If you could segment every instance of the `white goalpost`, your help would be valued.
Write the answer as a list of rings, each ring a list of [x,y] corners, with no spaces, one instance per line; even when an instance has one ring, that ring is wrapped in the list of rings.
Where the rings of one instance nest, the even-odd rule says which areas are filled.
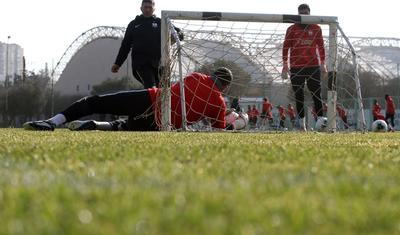
[[[236,97],[240,97],[241,106],[251,105],[261,109],[262,97],[268,97],[275,106],[279,104],[285,107],[289,103],[295,102],[290,82],[281,78],[282,60],[282,46],[285,32],[287,27],[294,23],[309,24],[318,24],[322,27],[327,54],[326,59],[328,71],[328,79],[322,79],[322,100],[328,107],[324,114],[328,117],[327,129],[332,132],[343,129],[343,122],[337,114],[337,103],[346,109],[350,121],[351,129],[365,131],[365,121],[360,84],[358,76],[357,55],[343,31],[339,26],[337,17],[329,16],[262,14],[182,11],[162,11],[161,56],[161,64],[162,70],[161,79],[162,93],[160,97],[161,107],[161,130],[167,131],[173,129],[171,123],[171,83],[182,82],[185,76],[196,71],[206,73],[216,66],[222,65],[231,69],[234,75],[230,90],[225,96],[229,106],[231,100]],[[305,111],[309,126],[316,125],[308,108],[313,106],[309,98],[310,94],[306,92]],[[182,128],[187,129],[186,111],[191,108],[189,103],[185,105],[184,95],[181,95],[182,123]],[[185,39],[180,42],[173,26],[180,28],[185,33]],[[259,121],[248,128],[263,129]],[[184,94],[184,87],[180,86],[180,93]],[[273,117],[279,119],[276,110]],[[286,125],[290,127],[290,122],[286,119]],[[296,129],[292,123],[291,129]]]

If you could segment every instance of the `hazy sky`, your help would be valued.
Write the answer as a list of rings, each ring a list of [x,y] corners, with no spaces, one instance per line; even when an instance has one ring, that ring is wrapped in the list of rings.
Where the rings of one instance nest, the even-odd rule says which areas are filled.
[[[23,46],[28,70],[44,68],[44,63],[48,62],[50,67],[57,62],[70,44],[82,33],[94,27],[103,25],[112,26],[126,26],[140,11],[141,0],[13,0],[2,0],[0,4],[0,41],[7,42],[7,35],[11,36],[10,43],[16,43]],[[310,0],[306,1],[292,0],[247,0],[243,1],[231,0],[195,0],[191,1],[175,0],[156,0],[156,13],[159,17],[161,10],[212,11],[282,14],[297,14],[297,6],[302,3],[309,3],[312,15],[337,16],[340,24],[348,36],[400,37],[399,18],[398,19],[400,0],[386,0],[374,1],[366,0],[360,1],[356,0]]]

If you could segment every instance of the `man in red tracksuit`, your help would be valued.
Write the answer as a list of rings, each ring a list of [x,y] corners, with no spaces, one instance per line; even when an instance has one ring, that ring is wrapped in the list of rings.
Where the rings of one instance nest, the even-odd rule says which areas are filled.
[[[280,128],[283,128],[281,129],[285,128],[285,125],[286,115],[284,107],[282,105],[278,105],[277,108],[278,108],[280,121],[279,124]]]
[[[304,85],[306,84],[312,95],[316,112],[318,117],[323,117],[323,112],[321,98],[321,71],[324,76],[327,72],[325,61],[325,54],[324,43],[321,28],[315,24],[305,24],[295,23],[287,29],[282,51],[283,63],[282,75],[290,74],[290,78],[295,95],[296,101],[296,107],[299,118],[301,130],[306,130],[304,108]],[[298,15],[310,15],[310,9],[307,4],[301,4],[298,8]]]
[[[253,105],[252,109],[251,110],[252,123],[255,127],[257,125],[257,121],[258,117],[260,114],[260,113],[256,107],[256,105]]]
[[[101,126],[95,120],[78,121],[74,121],[87,115],[96,114],[128,115],[136,118],[129,119],[125,127],[121,128],[122,130],[143,131],[154,131],[159,130],[160,118],[161,102],[159,98],[161,93],[161,88],[151,88],[140,90],[134,90],[103,95],[98,95],[85,97],[77,101],[60,113],[49,119],[45,120],[27,122],[23,125],[26,130],[43,130],[52,131],[57,127],[65,123],[69,123],[68,128],[72,130],[120,130],[117,122],[100,122]],[[198,73],[193,73],[184,78],[185,89],[186,117],[189,125],[206,118],[210,121],[212,127],[220,129],[226,128],[225,116],[226,110],[226,105],[222,93],[229,85],[233,77],[231,72],[228,68],[220,67],[210,76]],[[173,129],[178,129],[182,127],[182,116],[180,94],[180,82],[171,86],[171,124]]]
[[[266,126],[267,122],[266,123],[267,118],[270,126],[273,122],[272,109],[273,108],[271,103],[270,103],[268,98],[266,97],[263,98],[262,109],[261,116],[262,124],[260,125],[265,126]]]
[[[393,130],[394,130],[394,126],[395,126],[394,122],[395,110],[395,106],[392,97],[390,95],[386,94],[385,96],[386,106],[386,114],[385,118],[386,122],[390,125],[390,129]],[[390,124],[389,122],[390,120]]]

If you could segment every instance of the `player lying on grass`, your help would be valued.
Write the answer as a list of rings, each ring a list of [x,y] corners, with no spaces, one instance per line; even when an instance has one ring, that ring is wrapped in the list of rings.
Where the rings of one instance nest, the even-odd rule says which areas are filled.
[[[27,130],[53,131],[57,127],[65,123],[68,123],[88,115],[99,114],[126,115],[130,117],[125,124],[125,130],[138,131],[155,131],[160,129],[161,117],[160,113],[161,109],[161,88],[149,88],[149,89],[126,91],[103,95],[98,95],[85,97],[77,101],[60,113],[46,120],[32,121],[24,123],[23,127]],[[212,128],[222,129],[226,128],[225,116],[226,110],[226,105],[221,93],[229,86],[233,77],[231,72],[228,68],[221,67],[214,71],[211,76],[199,73],[193,73],[185,77],[184,82],[185,86],[186,112],[187,121],[189,125],[206,118],[210,120]],[[182,122],[180,95],[180,82],[171,86],[171,122],[172,128],[177,129],[181,128]],[[120,122],[111,122],[105,128],[115,130],[119,129]],[[93,125],[91,129],[100,129],[103,127],[98,127]],[[76,129],[81,128],[77,125]],[[85,128],[89,129],[87,125]]]
[[[86,131],[90,130],[111,131],[129,131],[127,123],[128,123],[128,119],[121,119],[110,122],[106,121],[86,120],[77,120],[67,123],[67,128],[73,131]],[[225,119],[226,125],[226,130],[243,130],[248,126],[249,120],[247,113],[242,112],[238,112],[237,113],[235,109],[231,109],[226,111]],[[200,130],[204,128],[210,126],[211,128],[209,121],[206,119],[204,119],[199,122],[200,127],[198,126],[190,126],[190,130]]]

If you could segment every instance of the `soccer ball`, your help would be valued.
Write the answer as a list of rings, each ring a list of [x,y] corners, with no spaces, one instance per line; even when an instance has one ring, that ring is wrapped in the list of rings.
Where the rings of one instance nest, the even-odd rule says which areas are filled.
[[[386,132],[388,131],[388,127],[387,123],[383,120],[377,120],[372,123],[372,131],[375,132]]]
[[[328,123],[328,119],[325,117],[318,117],[317,121],[315,125],[315,130],[321,132],[323,132],[327,130]]]
[[[241,130],[245,128],[248,124],[249,119],[247,113],[243,113],[243,112],[238,113],[234,111],[231,111],[230,113],[225,116],[225,118],[227,125],[232,125],[233,129],[236,130]]]
[[[236,119],[235,124],[235,129],[237,130],[241,130],[245,128],[248,124],[249,120],[248,114],[243,112],[241,112],[240,114],[239,112],[239,117]]]

